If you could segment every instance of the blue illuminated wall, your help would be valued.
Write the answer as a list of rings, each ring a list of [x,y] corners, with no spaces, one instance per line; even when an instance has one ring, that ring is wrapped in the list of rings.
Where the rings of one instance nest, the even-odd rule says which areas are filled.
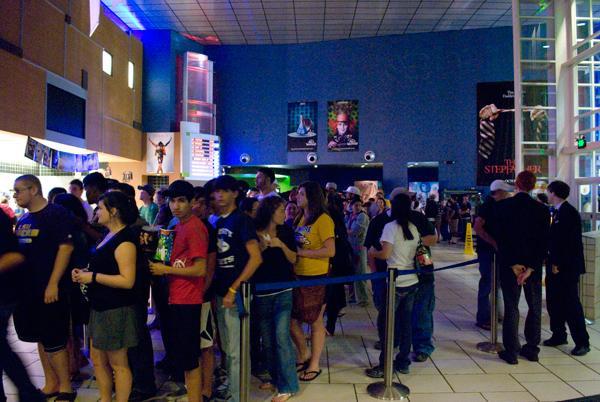
[[[513,80],[511,27],[486,30],[470,30],[359,39],[298,45],[244,46],[206,46],[206,53],[215,63],[215,99],[217,106],[217,133],[222,136],[223,164],[239,165],[239,154],[246,152],[253,156],[252,164],[306,164],[305,153],[288,153],[286,146],[286,115],[288,101],[315,100],[319,102],[319,131],[318,152],[320,164],[361,163],[365,150],[375,150],[378,162],[384,162],[384,185],[407,184],[406,163],[410,161],[436,161],[457,160],[453,165],[440,164],[440,183],[446,188],[469,187],[475,185],[476,143],[476,83],[488,81]],[[359,99],[360,152],[332,153],[326,151],[326,101],[338,99]],[[158,115],[150,119],[163,119]]]

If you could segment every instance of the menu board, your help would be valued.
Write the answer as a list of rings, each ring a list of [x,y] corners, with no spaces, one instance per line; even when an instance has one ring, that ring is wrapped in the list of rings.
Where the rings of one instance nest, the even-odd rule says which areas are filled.
[[[220,175],[220,141],[218,136],[188,132],[182,131],[182,174],[185,179],[194,180],[207,181]]]

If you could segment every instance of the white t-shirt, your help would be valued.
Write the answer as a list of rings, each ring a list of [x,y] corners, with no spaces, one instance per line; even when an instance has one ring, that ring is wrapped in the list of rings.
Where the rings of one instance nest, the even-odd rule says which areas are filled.
[[[91,207],[90,204],[86,201],[81,200],[83,207],[86,213],[88,218],[88,222],[92,222],[94,215],[94,208]]]
[[[414,259],[417,247],[419,243],[420,236],[417,227],[413,224],[409,222],[409,228],[413,236],[413,240],[405,240],[402,228],[395,220],[385,225],[380,241],[392,244],[392,252],[387,261],[388,267],[400,270],[414,270]],[[396,278],[396,287],[407,287],[418,283],[418,276],[414,274],[401,275]]]

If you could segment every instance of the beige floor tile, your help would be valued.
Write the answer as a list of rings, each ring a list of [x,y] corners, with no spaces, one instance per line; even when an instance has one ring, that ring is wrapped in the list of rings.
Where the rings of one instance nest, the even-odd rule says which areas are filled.
[[[576,398],[582,395],[564,382],[533,382],[531,383],[522,383],[523,386],[536,398],[541,401],[557,401]]]
[[[431,357],[434,361],[450,359],[469,359],[469,356],[462,350],[458,344],[452,341],[440,341],[435,344],[436,348]]]
[[[500,359],[495,355],[488,355],[484,357],[474,356],[473,358],[476,363],[482,368],[485,373],[493,374],[506,373],[545,373],[549,371],[538,363],[520,359],[518,365],[510,365]]]
[[[483,392],[482,394],[488,402],[523,402],[538,401],[535,397],[528,392],[522,391],[524,392]]]
[[[578,356],[573,356],[573,358],[581,362],[586,363],[600,363],[600,350],[593,350],[584,356],[576,357]]]
[[[400,379],[403,384],[409,387],[411,394],[418,393],[429,393],[448,392],[452,392],[452,390],[442,375],[420,375],[410,374],[408,375],[399,375]]]
[[[587,366],[593,370],[599,373],[600,373],[600,364],[598,363],[590,363],[585,365]]]
[[[365,371],[366,367],[357,367],[349,368],[332,367],[330,370],[330,383],[335,384],[357,384],[364,383],[368,384],[372,382],[381,381],[383,380],[369,378],[371,377],[366,376]]]
[[[441,393],[437,394],[427,393],[421,394],[412,394],[409,396],[410,402],[481,402],[485,401],[484,397],[479,393]],[[360,398],[358,402],[362,402]],[[367,402],[366,400],[363,402]]]
[[[579,362],[571,357],[567,355],[563,356],[540,357],[540,364],[545,365],[543,366],[550,365],[575,365],[579,364]]]
[[[549,370],[555,374],[560,378],[565,381],[581,381],[596,380],[600,380],[600,375],[594,371],[580,364],[578,365],[566,365],[546,366]]]
[[[450,384],[452,388],[455,392],[489,392],[512,391],[524,391],[523,387],[513,378],[507,374],[470,374],[466,375],[445,375],[446,379]]]
[[[525,382],[540,382],[549,381],[547,382],[561,381],[557,376],[549,372],[547,373],[532,374],[522,373],[514,373],[510,375],[520,383]]]
[[[554,347],[547,347],[541,346],[540,349],[539,356],[540,358],[547,357],[568,356],[570,356],[568,352],[566,353],[559,349]]]
[[[475,362],[471,360],[459,359],[455,359],[451,360],[443,360],[435,361],[436,366],[440,370],[442,374],[479,374],[484,373],[481,369]]]
[[[293,398],[293,402],[330,402],[337,401],[352,402],[356,401],[356,396],[353,385],[349,384],[310,384],[306,385],[302,384],[300,388],[300,392]]]
[[[567,383],[585,396],[596,395],[600,394],[600,381],[570,381]]]

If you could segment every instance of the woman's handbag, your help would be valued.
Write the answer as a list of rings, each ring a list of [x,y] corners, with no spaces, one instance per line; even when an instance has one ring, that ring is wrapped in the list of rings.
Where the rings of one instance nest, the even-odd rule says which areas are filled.
[[[429,247],[424,245],[420,240],[415,254],[414,261],[415,269],[418,271],[417,274],[425,274],[432,273],[434,268],[433,261],[431,255],[431,251]]]

